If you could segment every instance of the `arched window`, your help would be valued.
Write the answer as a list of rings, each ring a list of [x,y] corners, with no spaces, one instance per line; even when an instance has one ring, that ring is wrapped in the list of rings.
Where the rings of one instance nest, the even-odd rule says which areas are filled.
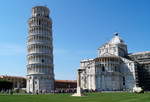
[[[117,67],[115,65],[115,71],[117,71]]]
[[[105,71],[105,67],[103,65],[102,67],[102,71],[104,72]]]
[[[44,63],[44,59],[42,59],[42,63]]]
[[[123,85],[125,85],[125,77],[123,77]]]
[[[39,19],[39,25],[41,25],[41,21]]]

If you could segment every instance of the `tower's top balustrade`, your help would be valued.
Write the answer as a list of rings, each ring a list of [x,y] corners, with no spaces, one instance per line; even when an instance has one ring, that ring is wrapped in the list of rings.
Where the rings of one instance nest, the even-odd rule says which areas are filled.
[[[47,7],[43,6],[36,6],[32,8],[32,17],[36,17],[40,16],[49,18],[49,15],[50,11]]]

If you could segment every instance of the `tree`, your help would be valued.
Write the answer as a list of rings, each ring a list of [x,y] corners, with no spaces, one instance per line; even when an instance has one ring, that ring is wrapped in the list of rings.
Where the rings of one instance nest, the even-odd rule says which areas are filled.
[[[0,91],[3,90],[9,90],[13,88],[13,83],[12,82],[1,79],[0,80]]]

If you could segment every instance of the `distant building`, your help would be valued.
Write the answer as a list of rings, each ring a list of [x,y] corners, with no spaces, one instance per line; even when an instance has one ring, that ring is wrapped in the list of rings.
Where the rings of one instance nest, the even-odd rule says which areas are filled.
[[[26,88],[26,78],[25,77],[13,76],[1,75],[0,78],[1,79],[12,82],[13,84],[13,88],[16,89],[14,88],[18,89],[22,88]]]
[[[79,75],[78,74],[80,85],[79,85],[83,90],[87,90],[106,91],[133,91],[133,88],[136,87],[141,87],[145,90],[150,90],[150,52],[147,52],[128,54],[127,46],[123,40],[119,37],[118,33],[115,33],[114,37],[108,42],[101,46],[98,50],[98,57],[93,59],[82,60],[80,63],[80,67],[78,71]]]
[[[55,80],[54,83],[54,90],[58,91],[59,92],[72,92],[76,90],[77,84],[76,80]],[[13,88],[15,89],[26,88],[26,83],[27,85],[26,80],[28,80],[24,77],[14,76],[1,75],[0,78],[0,79],[12,82],[13,84]]]
[[[55,89],[63,89],[72,88],[76,88],[77,84],[78,83],[74,80],[55,80]]]
[[[28,38],[27,49],[28,53],[27,58],[28,63],[27,64],[27,92],[36,93],[42,93],[40,92],[48,93],[54,90],[54,74],[53,55],[53,45],[52,40],[53,42],[52,33],[52,21],[49,15],[50,12],[48,8],[44,6],[37,6],[32,8],[32,15],[28,22],[29,26],[29,31]]]
[[[150,51],[145,51],[147,52],[141,52],[129,54],[129,56],[131,59],[132,60],[136,61],[138,64],[138,75],[137,75],[139,79],[138,84],[139,82],[139,86],[140,86],[145,90],[150,91]]]

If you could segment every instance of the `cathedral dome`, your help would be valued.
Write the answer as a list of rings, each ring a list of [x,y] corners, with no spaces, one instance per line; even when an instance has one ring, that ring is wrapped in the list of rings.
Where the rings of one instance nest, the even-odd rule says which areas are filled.
[[[119,37],[118,33],[115,33],[114,37],[111,39],[109,43],[112,44],[124,44],[124,41]]]

